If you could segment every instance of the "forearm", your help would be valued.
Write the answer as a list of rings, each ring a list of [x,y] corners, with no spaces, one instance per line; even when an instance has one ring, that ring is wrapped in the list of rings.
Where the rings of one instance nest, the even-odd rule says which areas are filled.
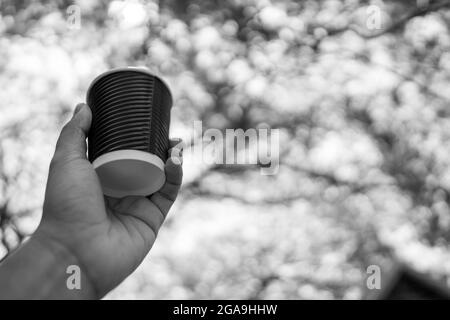
[[[19,249],[4,260],[0,265],[0,299],[92,299],[97,298],[94,289],[73,255],[60,244],[37,233],[24,244]],[[75,268],[80,268],[80,273],[76,275],[67,272],[69,266],[75,266]],[[73,287],[73,278],[69,279],[70,276],[80,276],[79,288]]]

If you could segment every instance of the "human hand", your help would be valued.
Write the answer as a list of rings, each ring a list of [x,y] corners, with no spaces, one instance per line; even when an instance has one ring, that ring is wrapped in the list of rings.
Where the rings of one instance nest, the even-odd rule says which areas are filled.
[[[86,158],[86,138],[91,122],[91,111],[87,105],[81,103],[76,109],[74,116],[64,127],[58,140],[55,153],[51,163],[45,197],[42,221],[33,237],[42,243],[62,249],[74,259],[98,298],[104,295],[127,277],[141,262],[153,245],[159,230],[169,210],[176,198],[182,179],[181,159],[169,158],[165,164],[166,182],[162,189],[148,197],[131,196],[120,199],[109,198],[103,195],[99,180],[92,165]],[[171,147],[177,148],[177,141],[171,141]]]

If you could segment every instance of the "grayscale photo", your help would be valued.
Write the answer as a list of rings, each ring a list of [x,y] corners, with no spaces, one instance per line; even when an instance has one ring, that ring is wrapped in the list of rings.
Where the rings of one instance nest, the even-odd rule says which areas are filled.
[[[0,300],[147,300],[141,307],[161,312],[157,319],[206,319],[227,318],[284,319],[306,300],[445,300],[450,299],[450,0],[160,0],[68,1],[0,0]]]

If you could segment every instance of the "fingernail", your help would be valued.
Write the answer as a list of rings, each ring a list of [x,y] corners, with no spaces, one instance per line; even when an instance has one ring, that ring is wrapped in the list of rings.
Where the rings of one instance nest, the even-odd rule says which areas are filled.
[[[183,162],[182,151],[183,150],[176,147],[174,147],[171,151],[170,157],[172,160],[176,165],[181,165]]]
[[[180,141],[174,149],[176,149],[178,152],[179,157],[181,158],[183,157],[184,145],[182,142],[181,138]]]
[[[182,163],[183,165],[183,148],[182,148],[179,153],[179,157],[178,157],[181,165]]]
[[[73,115],[76,115],[79,111],[83,110],[82,109],[85,105],[84,103],[81,103],[77,104],[75,109]]]

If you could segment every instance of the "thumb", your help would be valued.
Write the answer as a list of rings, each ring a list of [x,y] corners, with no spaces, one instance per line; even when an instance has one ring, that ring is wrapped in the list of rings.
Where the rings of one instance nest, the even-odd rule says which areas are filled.
[[[92,116],[90,108],[84,103],[79,103],[76,107],[73,115],[71,119],[63,128],[57,142],[54,158],[53,160],[57,162],[60,161],[64,161],[76,159],[86,159],[86,139],[91,123]]]

